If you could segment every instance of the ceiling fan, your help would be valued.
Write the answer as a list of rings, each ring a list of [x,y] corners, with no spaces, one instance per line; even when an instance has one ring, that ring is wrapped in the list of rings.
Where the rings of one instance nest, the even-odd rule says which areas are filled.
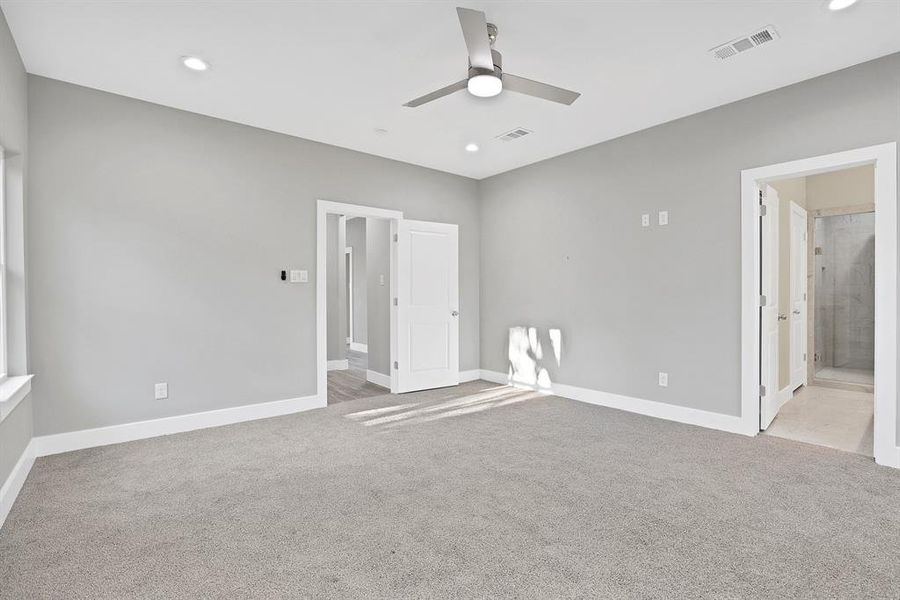
[[[493,48],[498,32],[497,26],[486,22],[485,12],[457,7],[457,11],[469,56],[469,68],[467,78],[408,102],[403,106],[416,107],[464,89],[479,97],[491,97],[500,94],[504,89],[564,104],[570,105],[581,95],[579,93],[502,72],[502,54]]]

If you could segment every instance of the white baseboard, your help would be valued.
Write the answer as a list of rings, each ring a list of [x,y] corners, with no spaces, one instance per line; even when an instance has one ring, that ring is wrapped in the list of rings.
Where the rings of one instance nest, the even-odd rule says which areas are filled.
[[[346,358],[342,360],[331,360],[327,361],[327,371],[338,370],[345,370],[349,369],[349,362]]]
[[[327,406],[326,402],[318,396],[303,397],[242,406],[97,428],[36,437],[32,441],[35,456],[43,456],[92,447],[101,446],[219,426],[285,415]]]
[[[733,416],[654,401],[641,399],[563,384],[552,384],[550,389],[510,382],[507,374],[481,369],[481,378],[490,382],[513,385],[583,402],[677,422],[751,436],[756,435],[758,431],[747,431],[740,417]]]
[[[472,369],[474,370],[460,371],[459,374],[459,379],[460,383],[468,382],[477,380],[481,378],[481,371],[478,369]]]
[[[391,385],[391,380],[390,376],[371,370],[367,370],[366,375],[367,381],[385,388],[390,389]]]
[[[368,353],[367,344],[356,342],[351,341],[349,346],[351,350],[359,352]]]
[[[876,452],[875,454],[881,456],[876,456],[876,463],[883,466],[900,469],[900,447],[895,447],[893,452],[889,449],[883,453]]]
[[[0,527],[2,527],[32,467],[35,460],[34,444],[32,440],[26,447],[10,474],[0,488]]]
[[[494,383],[503,384],[510,384],[509,379],[507,375],[502,373],[488,370],[481,369],[480,372],[480,379],[487,381]]]

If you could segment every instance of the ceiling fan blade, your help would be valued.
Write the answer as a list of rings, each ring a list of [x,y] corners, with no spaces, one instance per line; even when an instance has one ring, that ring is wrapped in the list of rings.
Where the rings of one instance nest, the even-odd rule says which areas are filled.
[[[468,51],[470,65],[474,67],[493,71],[494,67],[488,35],[486,18],[484,12],[458,7],[457,10],[458,16]]]
[[[464,78],[463,80],[456,82],[445,87],[405,103],[403,106],[408,107],[417,107],[421,105],[451,94],[457,91],[462,90],[467,88],[468,80]]]
[[[576,92],[539,82],[506,73],[503,73],[502,78],[504,89],[564,104],[571,105],[581,94]]]

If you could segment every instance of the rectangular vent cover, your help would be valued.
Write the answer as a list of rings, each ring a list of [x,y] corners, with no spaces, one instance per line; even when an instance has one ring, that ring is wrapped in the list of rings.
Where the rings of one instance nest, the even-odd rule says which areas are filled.
[[[779,39],[779,35],[773,26],[769,25],[763,29],[744,37],[739,38],[725,44],[715,47],[708,52],[720,60],[724,60],[766,43]]]
[[[500,135],[496,138],[505,142],[509,142],[533,133],[532,131],[525,129],[520,127]]]

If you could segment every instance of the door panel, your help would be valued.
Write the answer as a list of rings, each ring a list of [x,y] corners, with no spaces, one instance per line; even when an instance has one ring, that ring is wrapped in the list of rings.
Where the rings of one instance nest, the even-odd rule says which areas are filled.
[[[790,224],[791,255],[790,260],[791,304],[790,325],[791,337],[790,342],[791,388],[795,389],[807,383],[808,338],[807,333],[808,326],[807,295],[808,280],[807,211],[795,203],[791,203]]]
[[[458,353],[459,349],[458,304],[458,231],[456,225],[406,220],[398,222],[397,253],[398,263],[397,300],[398,341],[396,367],[398,393],[455,385],[459,383]]]
[[[760,395],[760,429],[765,430],[773,420],[780,408],[778,389],[778,328],[779,232],[779,199],[776,191],[770,186],[766,186],[762,196],[762,204],[765,208],[765,212],[761,219],[761,295],[765,300],[760,309],[761,329],[760,348],[761,352],[760,361],[761,388]]]

